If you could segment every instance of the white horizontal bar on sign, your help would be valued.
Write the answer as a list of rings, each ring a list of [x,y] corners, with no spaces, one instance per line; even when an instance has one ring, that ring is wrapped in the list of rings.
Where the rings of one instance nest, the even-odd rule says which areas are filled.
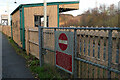
[[[68,44],[68,41],[64,40],[59,40],[59,43],[66,44]]]

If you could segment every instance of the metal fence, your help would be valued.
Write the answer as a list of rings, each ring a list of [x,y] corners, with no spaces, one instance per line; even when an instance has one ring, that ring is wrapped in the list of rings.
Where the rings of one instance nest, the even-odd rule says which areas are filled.
[[[88,28],[84,27],[75,28],[63,27],[58,28],[56,27],[40,27],[39,25],[39,53],[40,65],[41,67],[44,62],[45,59],[44,55],[49,54],[51,51],[53,55],[51,59],[52,59],[55,64],[55,59],[53,59],[56,53],[55,52],[55,36],[54,36],[56,31],[64,31],[73,32],[74,34],[74,69],[73,74],[76,79],[76,77],[83,78],[119,78],[120,80],[120,28],[108,28],[110,27],[103,28],[105,27],[100,28],[96,28],[92,27]]]

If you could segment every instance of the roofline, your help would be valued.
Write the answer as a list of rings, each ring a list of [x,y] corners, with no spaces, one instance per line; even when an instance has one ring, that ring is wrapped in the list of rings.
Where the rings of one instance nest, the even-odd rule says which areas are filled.
[[[45,4],[41,3],[34,3],[32,4],[22,4],[17,7],[10,15],[12,15],[21,8],[24,7],[30,7],[43,6]],[[71,1],[67,2],[49,2],[47,3],[48,7],[50,5],[56,5],[69,4],[75,4],[80,2],[78,1]]]
[[[18,6],[10,15],[12,15],[21,8],[22,8],[23,5],[22,4]]]

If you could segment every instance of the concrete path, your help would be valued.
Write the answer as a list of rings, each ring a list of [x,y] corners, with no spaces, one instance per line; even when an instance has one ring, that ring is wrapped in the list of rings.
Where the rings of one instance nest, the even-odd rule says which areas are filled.
[[[16,53],[14,49],[8,41],[5,35],[3,35],[2,34],[1,32],[0,31],[0,36],[1,38],[1,34],[2,36],[2,77],[5,78],[34,78],[29,70],[26,66],[26,62],[24,58]]]

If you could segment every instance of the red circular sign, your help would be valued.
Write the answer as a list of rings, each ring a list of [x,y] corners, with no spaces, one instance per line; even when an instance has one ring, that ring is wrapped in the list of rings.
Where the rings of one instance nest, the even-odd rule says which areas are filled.
[[[66,50],[68,45],[68,39],[65,33],[61,33],[59,37],[59,46],[62,51]]]

